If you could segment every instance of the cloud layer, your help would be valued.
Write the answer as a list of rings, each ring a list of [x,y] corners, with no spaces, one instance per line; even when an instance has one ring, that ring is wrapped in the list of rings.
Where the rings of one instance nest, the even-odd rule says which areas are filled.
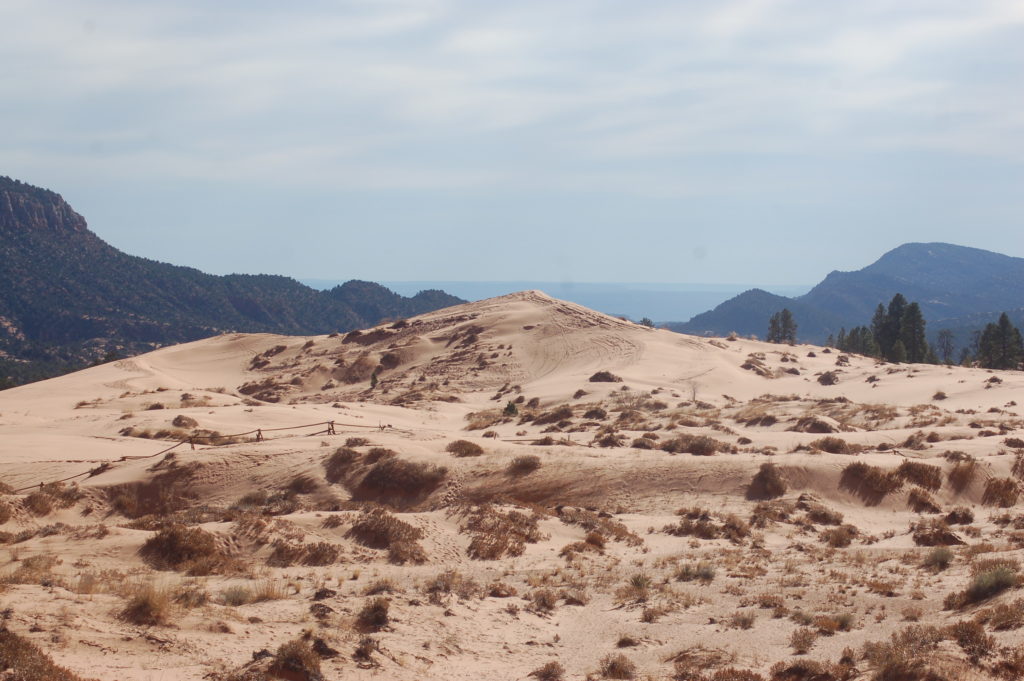
[[[308,276],[392,279],[530,279],[811,282],[830,268],[858,267],[903,240],[946,240],[1024,255],[1024,238],[1008,231],[1021,220],[1024,149],[1024,5],[1020,2],[894,2],[738,1],[620,3],[573,0],[500,3],[383,0],[285,5],[273,3],[10,2],[1,6],[0,76],[1,172],[62,191],[102,235],[130,252],[219,270],[272,271]],[[200,238],[210,241],[202,255],[180,246]],[[859,242],[838,252],[826,243],[842,237]],[[367,257],[386,242],[389,258]],[[482,245],[501,243],[480,259]]]

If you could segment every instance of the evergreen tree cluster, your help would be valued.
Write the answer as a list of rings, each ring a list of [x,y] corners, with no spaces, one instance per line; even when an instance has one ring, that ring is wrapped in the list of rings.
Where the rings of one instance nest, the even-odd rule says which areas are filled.
[[[772,315],[769,321],[769,328],[766,340],[772,343],[787,343],[793,346],[796,342],[797,325],[791,312],[788,308],[784,309]]]
[[[840,350],[884,359],[891,362],[930,363],[952,363],[955,349],[953,332],[945,328],[937,334],[935,349],[930,346],[925,336],[926,324],[917,302],[908,302],[902,294],[896,294],[887,307],[880,302],[869,326],[858,326],[847,332],[844,327],[835,338],[829,337],[828,344]],[[963,348],[959,363],[966,365],[977,363],[980,367],[995,369],[1017,369],[1024,360],[1024,344],[1021,333],[1011,322],[1005,311],[996,323],[989,323],[981,332],[977,332],[971,348]]]
[[[848,332],[842,328],[837,338],[830,337],[829,344],[843,351],[877,357],[893,362],[934,363],[938,361],[926,338],[926,324],[918,302],[909,302],[898,292],[886,306],[880,302],[869,326],[857,326]]]
[[[1000,317],[997,323],[989,323],[982,332],[979,340],[977,360],[981,367],[996,369],[1017,369],[1024,357],[1024,348],[1021,333],[1010,321],[1005,311]]]

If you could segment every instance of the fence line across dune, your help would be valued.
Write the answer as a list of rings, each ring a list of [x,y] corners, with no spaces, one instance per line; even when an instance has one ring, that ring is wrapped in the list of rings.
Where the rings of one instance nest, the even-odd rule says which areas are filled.
[[[334,420],[286,427],[266,428],[258,428],[240,433],[224,435],[195,435],[177,442],[171,446],[149,455],[123,455],[117,462],[153,458],[168,453],[188,443],[193,450],[200,440],[223,440],[255,434],[257,443],[271,439],[264,437],[263,433],[294,430],[319,426],[327,426],[324,430],[307,434],[308,437],[327,434],[332,435],[337,434],[335,427],[374,429],[383,431],[391,427],[383,425],[374,426],[363,424],[341,423]],[[87,476],[91,477],[107,471],[112,467],[112,462],[105,462],[100,465],[81,473],[58,480],[46,483],[40,482],[13,490],[14,494],[40,488],[50,484],[56,484]],[[224,446],[231,443],[220,445],[209,441],[208,446]]]

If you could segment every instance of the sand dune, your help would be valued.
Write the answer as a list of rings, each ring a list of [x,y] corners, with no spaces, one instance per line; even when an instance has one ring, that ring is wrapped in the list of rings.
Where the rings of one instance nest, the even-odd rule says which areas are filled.
[[[622,654],[640,677],[697,679],[733,667],[780,679],[795,660],[827,662],[835,679],[854,666],[870,678],[891,660],[931,665],[938,678],[998,678],[1017,658],[1022,628],[994,625],[986,612],[1002,603],[1020,609],[1016,580],[994,596],[963,603],[950,598],[997,561],[1016,573],[1024,527],[1017,505],[1024,374],[955,367],[889,364],[812,346],[692,337],[646,328],[529,290],[343,335],[308,337],[231,334],[174,347],[0,393],[0,481],[22,492],[1,496],[0,607],[11,609],[7,627],[86,679],[317,678],[298,667],[285,670],[280,645],[294,638],[300,652],[315,644],[323,678],[440,679],[520,679],[556,660],[570,679],[614,674],[614,656]],[[212,555],[168,569],[138,551],[171,527],[198,528],[212,536]],[[939,529],[956,539],[948,569],[923,567]],[[980,614],[984,655],[966,645],[949,626]],[[912,635],[917,647],[869,647],[915,625],[937,628]],[[158,596],[153,618],[125,610],[151,586]],[[389,599],[384,623],[368,624],[365,610],[379,597]],[[967,524],[941,521],[960,506],[974,517]],[[755,481],[765,463],[784,490]],[[373,530],[359,529],[381,507],[391,509]],[[806,630],[807,654],[793,647],[795,632]],[[456,439],[466,444],[458,457],[447,450]],[[37,485],[80,475],[62,487]]]

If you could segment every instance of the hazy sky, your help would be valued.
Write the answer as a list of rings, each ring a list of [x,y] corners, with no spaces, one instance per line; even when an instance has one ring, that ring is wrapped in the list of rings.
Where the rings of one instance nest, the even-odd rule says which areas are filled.
[[[943,0],[603,2],[599,0],[275,2],[187,2],[3,0],[0,11],[0,173],[60,191],[105,240],[127,252],[216,272],[271,272],[307,278],[394,280],[522,280],[813,283],[833,269],[858,269],[904,241],[945,241],[1024,255],[1024,1]]]

